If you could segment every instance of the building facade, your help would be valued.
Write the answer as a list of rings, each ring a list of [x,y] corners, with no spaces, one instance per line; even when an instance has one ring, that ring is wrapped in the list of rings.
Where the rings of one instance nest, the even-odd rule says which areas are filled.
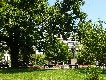
[[[77,52],[79,50],[80,46],[80,42],[77,40],[79,40],[78,37],[75,36],[76,35],[78,34],[76,33],[72,34],[69,38],[66,39],[68,40],[64,40],[62,37],[62,35],[60,35],[59,39],[58,37],[59,40],[64,42],[64,43],[68,45],[69,49],[67,49],[73,53],[73,58],[76,58]],[[74,35],[74,36],[73,36],[73,35]]]

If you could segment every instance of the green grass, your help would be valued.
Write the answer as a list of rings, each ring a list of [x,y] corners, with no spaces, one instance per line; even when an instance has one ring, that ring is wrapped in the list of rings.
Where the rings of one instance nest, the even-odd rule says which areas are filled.
[[[86,76],[86,72],[85,74],[84,70],[79,70],[81,69],[76,70],[72,69],[68,69],[54,70],[38,70],[24,69],[1,69],[0,72],[0,80],[83,80]],[[106,80],[106,74],[103,74],[100,76],[105,78],[105,80]]]

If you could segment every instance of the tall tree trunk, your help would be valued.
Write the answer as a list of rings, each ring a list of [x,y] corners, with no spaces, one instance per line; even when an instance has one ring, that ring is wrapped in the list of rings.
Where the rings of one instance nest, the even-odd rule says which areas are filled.
[[[11,60],[11,67],[14,68],[18,68],[19,66],[18,60],[19,56],[18,58],[19,54],[19,48],[15,45],[11,47],[10,48]]]
[[[26,67],[29,65],[29,54],[28,56],[27,54],[23,56],[23,61]]]

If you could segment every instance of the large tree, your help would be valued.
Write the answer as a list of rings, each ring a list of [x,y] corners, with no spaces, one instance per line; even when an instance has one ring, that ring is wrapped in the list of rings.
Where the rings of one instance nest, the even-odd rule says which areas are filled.
[[[19,51],[24,54],[26,55],[23,58],[25,57],[26,58],[30,55],[28,54],[31,50],[32,52],[32,46],[33,46],[37,36],[37,38],[40,36],[36,35],[40,33],[38,31],[39,27],[40,23],[41,25],[41,19],[40,21],[39,16],[40,16],[44,15],[41,13],[44,13],[45,9],[46,2],[44,0],[40,1],[39,0],[35,1],[30,0],[30,1],[25,0],[19,1],[21,0],[11,0],[7,1],[1,1],[0,16],[0,41],[5,41],[10,50],[11,57],[11,61],[12,67],[18,67]]]
[[[46,48],[46,44],[51,43],[49,44],[53,44],[57,41],[55,41],[59,35],[62,35],[63,38],[66,39],[70,36],[70,32],[75,31],[73,32],[78,32],[78,27],[77,23],[79,23],[79,21],[84,21],[86,17],[86,14],[85,13],[81,11],[80,6],[81,6],[85,3],[84,2],[83,0],[62,0],[60,3],[59,0],[56,0],[56,1],[55,5],[51,6],[49,6],[46,12],[44,18],[43,16],[44,22],[43,21],[42,26],[40,30],[43,31],[42,37],[43,41],[42,40],[40,41],[39,39],[39,43],[38,45],[42,46],[42,48],[45,54],[45,50],[46,52],[48,48]],[[41,50],[41,47],[40,48]]]
[[[80,34],[81,38],[81,41],[80,41],[82,45],[83,45],[81,50],[78,56],[79,60],[80,63],[84,62],[82,63],[86,64],[94,64],[96,60],[97,61],[100,61],[98,62],[103,63],[103,57],[106,52],[105,50],[106,48],[106,31],[103,27],[103,24],[100,20],[98,24],[94,24],[90,21],[87,22],[83,22],[82,24],[82,22],[78,25],[80,26],[80,30],[81,36]]]
[[[80,6],[84,4],[83,0],[64,0],[60,2],[57,0],[58,1],[54,4],[56,5],[50,6],[47,1],[47,0],[4,0],[0,1],[0,39],[1,43],[3,40],[9,48],[11,56],[11,61],[12,67],[18,67],[19,53],[19,51],[22,56],[23,54],[23,59],[28,58],[30,54],[29,54],[32,50],[32,46],[34,45],[43,49],[45,52],[46,50],[44,49],[47,49],[44,43],[48,42],[52,43],[53,41],[54,43],[56,38],[54,36],[58,34],[62,34],[64,38],[70,31],[76,30],[78,21],[80,20],[82,21],[85,17],[85,13],[84,13],[80,10]],[[40,44],[37,44],[38,43]]]

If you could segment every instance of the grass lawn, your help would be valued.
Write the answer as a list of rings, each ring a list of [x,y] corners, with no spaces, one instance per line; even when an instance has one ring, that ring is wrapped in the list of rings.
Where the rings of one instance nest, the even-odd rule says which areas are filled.
[[[68,69],[54,70],[38,70],[24,69],[19,69],[21,70],[15,69],[1,69],[0,72],[0,80],[82,80],[86,77],[86,73],[82,70]],[[106,74],[103,74],[100,76],[105,78],[105,80],[106,80]]]

